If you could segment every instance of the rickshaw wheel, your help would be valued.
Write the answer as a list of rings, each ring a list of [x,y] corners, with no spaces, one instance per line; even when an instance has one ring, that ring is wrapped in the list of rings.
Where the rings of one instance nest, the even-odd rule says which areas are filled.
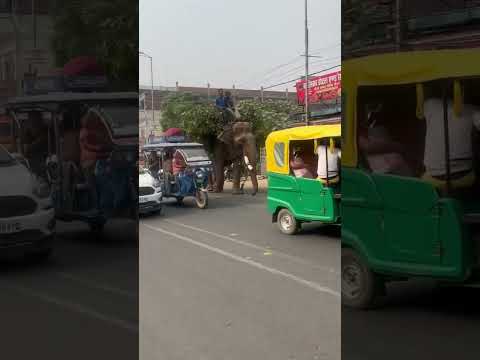
[[[207,192],[199,190],[196,194],[195,197],[196,203],[198,208],[203,209],[207,208],[208,206],[208,196]]]
[[[370,309],[376,306],[379,298],[385,292],[385,284],[376,274],[372,272],[361,257],[353,249],[343,248],[341,256],[341,284],[342,304],[349,307],[359,309]]]
[[[278,214],[277,220],[277,224],[281,232],[288,235],[292,235],[296,233],[300,228],[300,224],[295,218],[291,212],[287,209],[282,209]]]

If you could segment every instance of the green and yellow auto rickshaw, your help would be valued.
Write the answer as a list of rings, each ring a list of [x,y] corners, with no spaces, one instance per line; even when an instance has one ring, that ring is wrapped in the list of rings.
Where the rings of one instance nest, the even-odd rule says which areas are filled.
[[[465,50],[439,50],[377,55],[345,61],[342,65],[343,77],[343,105],[342,202],[342,301],[344,305],[355,308],[368,308],[377,304],[377,299],[385,293],[385,282],[424,277],[443,283],[470,286],[480,285],[479,269],[480,261],[480,206],[478,108],[480,104],[480,49]]]
[[[272,221],[277,223],[281,232],[291,235],[296,233],[301,227],[301,223],[316,221],[328,224],[339,224],[341,216],[340,211],[340,174],[339,169],[341,128],[340,119],[336,121],[328,121],[323,124],[304,126],[299,126],[273,132],[266,138],[266,156],[268,183],[268,210],[272,215]]]

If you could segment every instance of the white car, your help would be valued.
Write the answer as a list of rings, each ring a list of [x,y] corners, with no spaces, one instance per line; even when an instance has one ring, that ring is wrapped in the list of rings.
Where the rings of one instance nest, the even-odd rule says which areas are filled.
[[[162,191],[160,182],[151,175],[149,171],[145,169],[141,169],[139,172],[139,214],[156,213],[160,213],[163,207],[162,200]]]
[[[56,226],[54,209],[50,194],[50,188],[46,183],[38,181],[29,170],[27,162],[18,155],[9,154],[5,148],[0,145],[0,256],[31,255],[46,257],[50,254],[53,240],[56,233]]]

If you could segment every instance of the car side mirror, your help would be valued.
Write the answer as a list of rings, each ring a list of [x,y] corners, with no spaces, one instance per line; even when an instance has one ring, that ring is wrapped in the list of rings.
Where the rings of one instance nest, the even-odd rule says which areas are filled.
[[[18,153],[13,153],[11,154],[14,158],[14,159],[27,168],[30,169],[30,165],[28,161],[22,154]]]

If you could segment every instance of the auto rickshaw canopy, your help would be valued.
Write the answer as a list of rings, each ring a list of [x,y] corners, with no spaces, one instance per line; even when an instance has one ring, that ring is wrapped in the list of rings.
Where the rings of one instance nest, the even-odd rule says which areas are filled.
[[[289,174],[289,144],[291,141],[306,140],[312,140],[326,138],[341,137],[341,124],[336,123],[334,124],[329,124],[305,126],[296,127],[275,131],[269,134],[266,140],[266,158],[267,172],[272,172],[282,174]]]
[[[422,93],[421,83],[435,80],[468,78],[480,76],[480,49],[464,49],[460,50],[440,50],[405,52],[368,56],[349,60],[342,62],[343,81],[342,98],[343,125],[342,166],[355,167],[358,159],[357,146],[357,98],[358,88],[362,86],[379,86],[396,85],[417,84],[417,101],[421,101]],[[457,107],[461,100],[458,95],[454,101]],[[455,95],[459,93],[454,91]]]

